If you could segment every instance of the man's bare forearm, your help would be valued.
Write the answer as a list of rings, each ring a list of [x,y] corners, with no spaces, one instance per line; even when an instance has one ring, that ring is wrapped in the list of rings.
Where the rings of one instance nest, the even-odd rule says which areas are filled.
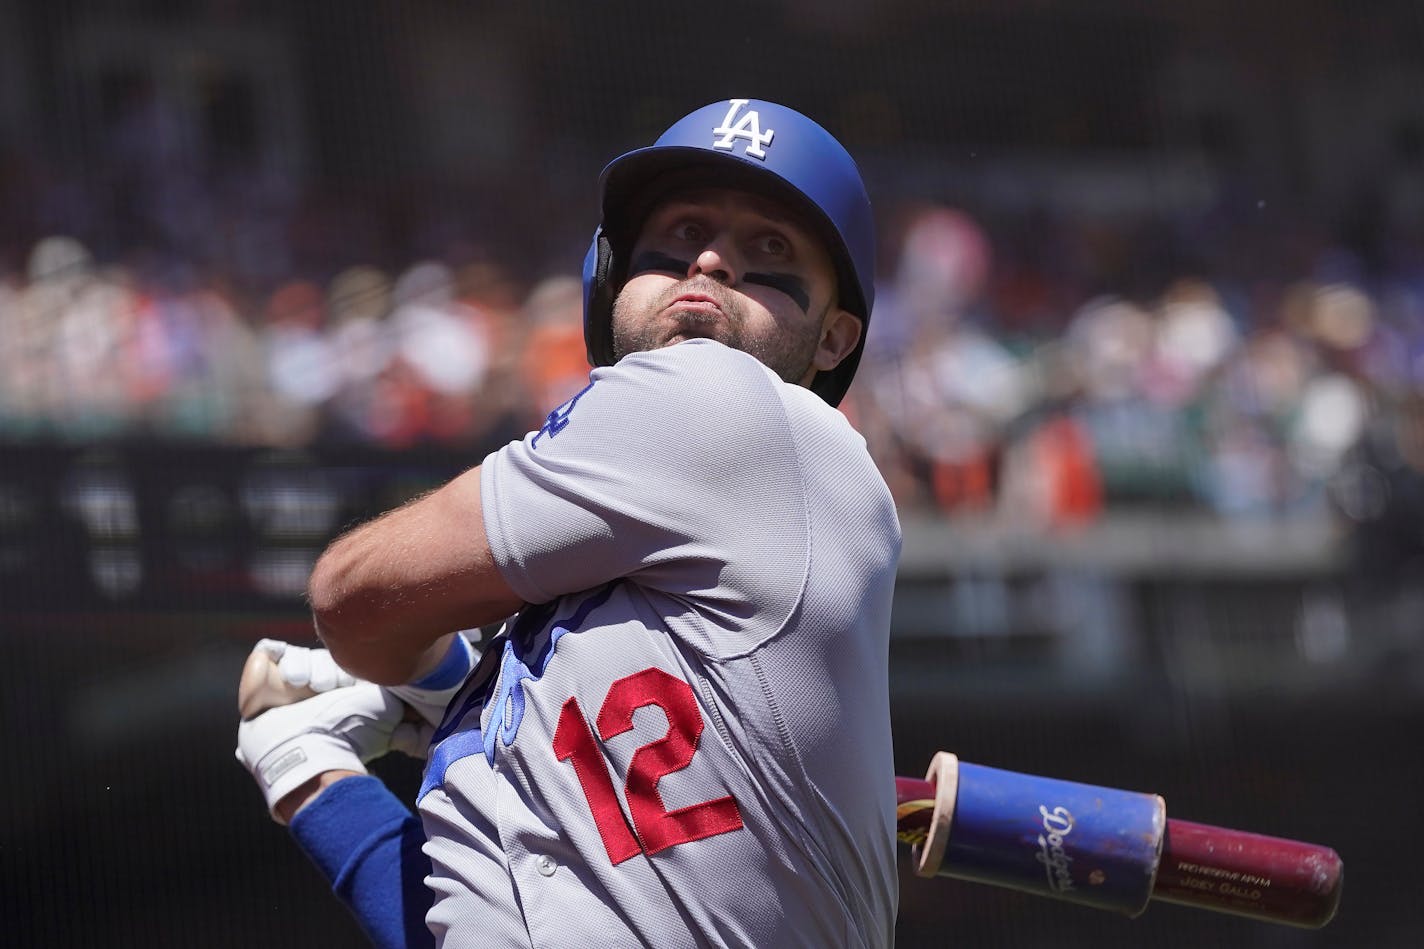
[[[479,468],[473,469],[438,489],[345,534],[331,544],[313,569],[308,592],[317,632],[339,664],[358,677],[389,685],[408,683],[440,661],[449,633],[493,623],[515,612],[523,602],[509,588],[495,566],[486,540],[479,500]]]

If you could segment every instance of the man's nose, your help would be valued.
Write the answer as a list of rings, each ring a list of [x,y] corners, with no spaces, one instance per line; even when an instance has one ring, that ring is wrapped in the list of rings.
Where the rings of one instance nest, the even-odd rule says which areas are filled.
[[[694,259],[689,268],[688,277],[702,275],[707,276],[727,286],[734,286],[740,278],[740,267],[735,254],[727,245],[724,238],[720,237],[709,242]]]

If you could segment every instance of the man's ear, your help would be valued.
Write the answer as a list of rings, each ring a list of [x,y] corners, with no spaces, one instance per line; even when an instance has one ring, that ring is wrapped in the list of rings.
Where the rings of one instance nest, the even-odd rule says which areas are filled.
[[[813,366],[818,371],[825,372],[834,369],[855,349],[861,337],[863,322],[861,318],[843,309],[836,309],[823,326],[822,335],[813,360]]]

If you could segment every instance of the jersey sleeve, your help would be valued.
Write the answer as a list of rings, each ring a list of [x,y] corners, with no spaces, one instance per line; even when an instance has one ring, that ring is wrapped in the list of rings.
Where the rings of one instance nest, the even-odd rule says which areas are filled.
[[[623,578],[638,585],[653,599],[660,615],[677,614],[678,603],[701,619],[689,626],[693,646],[724,657],[746,651],[776,632],[793,612],[805,585],[809,553],[805,486],[778,379],[751,356],[710,341],[694,340],[653,352],[629,355],[615,366],[595,369],[590,386],[551,415],[542,429],[486,458],[481,477],[485,529],[495,561],[511,588],[530,603],[543,603]]]
[[[433,949],[436,940],[424,921],[434,897],[423,881],[430,872],[430,859],[421,851],[425,840],[421,824],[377,777],[352,776],[333,783],[293,817],[290,830],[297,842],[330,883],[336,896],[348,907],[374,945],[384,949]]]

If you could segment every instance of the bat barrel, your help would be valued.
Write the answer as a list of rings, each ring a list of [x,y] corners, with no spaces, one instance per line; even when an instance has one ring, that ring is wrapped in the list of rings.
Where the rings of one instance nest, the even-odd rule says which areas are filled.
[[[1333,849],[1318,845],[1169,818],[1163,852],[1152,898],[1307,928],[1320,928],[1332,919],[1338,907],[1343,883],[1343,863]]]

